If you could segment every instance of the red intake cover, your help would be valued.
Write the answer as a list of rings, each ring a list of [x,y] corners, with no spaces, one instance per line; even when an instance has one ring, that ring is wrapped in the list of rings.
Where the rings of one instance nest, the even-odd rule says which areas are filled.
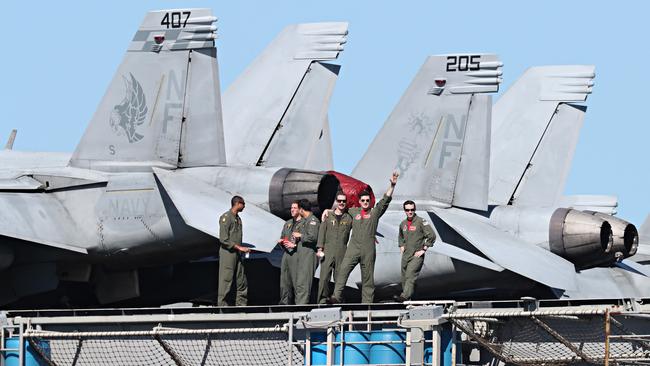
[[[347,175],[334,171],[328,171],[327,173],[335,176],[338,180],[340,185],[340,189],[346,194],[347,198],[347,203],[348,207],[360,207],[359,200],[359,195],[362,191],[366,190],[370,192],[371,196],[371,203],[370,207],[374,207],[375,201],[375,197],[371,187],[367,184],[361,181]]]

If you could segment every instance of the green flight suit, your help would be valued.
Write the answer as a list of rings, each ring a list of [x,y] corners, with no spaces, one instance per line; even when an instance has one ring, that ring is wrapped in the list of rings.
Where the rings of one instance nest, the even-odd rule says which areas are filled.
[[[399,228],[398,245],[405,248],[401,258],[401,276],[402,292],[401,297],[405,299],[411,299],[414,292],[415,282],[423,265],[424,259],[424,255],[418,257],[414,257],[414,253],[424,248],[422,247],[431,247],[436,239],[436,236],[430,223],[416,215],[409,224],[408,218],[401,222]]]
[[[289,250],[282,246],[284,252],[281,261],[280,288],[280,305],[290,305],[294,303],[294,291],[298,268],[298,261],[297,248],[291,249]],[[281,233],[281,238],[286,238],[287,240],[291,240],[292,234],[299,222],[293,219],[286,220]]]
[[[366,213],[360,208],[352,208],[348,210],[353,219],[351,235],[344,258],[341,264],[339,273],[337,275],[333,297],[341,302],[343,290],[347,282],[349,275],[356,265],[360,263],[362,284],[362,303],[372,303],[374,300],[374,268],[376,257],[376,231],[379,219],[386,211],[392,198],[385,195],[382,199],[377,202],[376,206]]]
[[[316,253],[316,248],[320,224],[320,220],[315,215],[311,214],[306,218],[302,219],[296,229],[301,235],[297,248],[298,260],[298,268],[295,286],[295,303],[298,305],[310,303],[310,295],[315,271],[318,264]]]
[[[322,222],[320,226],[317,247],[323,250],[324,256],[321,262],[320,279],[317,299],[319,303],[326,303],[326,299],[331,295],[330,280],[331,276],[335,280],[346,251],[352,225],[352,217],[349,213],[345,212],[338,216],[333,211],[326,220]]]
[[[236,306],[247,306],[247,281],[240,253],[235,249],[235,245],[241,245],[243,232],[241,218],[233,213],[229,210],[219,218],[220,229],[219,240],[220,240],[219,259],[219,272],[218,293],[217,300],[218,306],[229,306],[226,299],[232,288],[233,282],[233,278],[236,277]]]

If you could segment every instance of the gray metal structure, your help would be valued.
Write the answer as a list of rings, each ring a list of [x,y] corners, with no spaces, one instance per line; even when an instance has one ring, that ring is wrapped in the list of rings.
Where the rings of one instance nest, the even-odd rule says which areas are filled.
[[[327,171],[332,166],[327,109],[340,66],[323,62],[336,59],[346,41],[347,23],[313,23],[288,26],[224,93],[222,104],[218,76],[215,18],[208,9],[180,9],[149,12],[130,44],[125,57],[73,155],[11,151],[13,136],[0,155],[0,200],[5,208],[0,215],[0,304],[12,303],[57,290],[61,282],[89,284],[99,305],[142,297],[143,268],[158,268],[147,279],[153,283],[172,283],[179,263],[196,269],[202,264],[189,262],[216,254],[219,215],[228,209],[230,195],[241,194],[248,204],[243,214],[245,244],[264,254],[252,255],[260,289],[274,282],[267,269],[279,264],[275,240],[293,199],[309,198],[315,210],[330,208],[340,181]],[[402,219],[401,200],[415,199],[420,215],[432,223],[439,239],[425,259],[416,295],[422,297],[529,295],[577,298],[650,297],[646,267],[628,259],[640,248],[635,226],[614,216],[617,199],[605,196],[561,196],[586,108],[580,105],[592,91],[593,66],[555,66],[530,69],[493,107],[490,93],[498,92],[503,66],[495,54],[452,54],[428,58],[351,175],[378,188],[394,168],[402,173],[393,203],[379,223],[375,280],[380,298],[400,293],[398,226]],[[190,289],[198,272],[189,272],[174,291]],[[286,153],[299,143],[310,148],[303,154]],[[352,272],[348,285],[360,285],[359,268]],[[65,299],[57,298],[55,305],[65,305]]]
[[[28,356],[44,359],[47,364],[97,364],[224,365],[228,364],[249,365],[269,364],[304,365],[320,364],[335,365],[346,364],[346,348],[370,348],[370,364],[387,364],[385,359],[373,358],[373,350],[401,354],[400,365],[535,365],[587,363],[592,364],[646,364],[650,358],[648,349],[649,307],[634,299],[568,305],[564,302],[523,299],[509,302],[480,302],[430,301],[405,304],[354,304],[341,307],[249,307],[242,314],[231,308],[192,307],[133,309],[9,311],[2,313],[2,341],[12,336],[18,346],[28,343],[29,347],[1,347],[0,354],[20,365]],[[350,332],[401,333],[404,337],[363,340],[351,338]]]
[[[531,68],[492,106],[489,94],[498,90],[502,65],[493,54],[453,54],[428,58],[353,172],[354,177],[377,187],[394,168],[402,173],[393,203],[379,224],[376,277],[377,293],[384,297],[399,293],[399,250],[396,244],[399,224],[403,218],[401,203],[406,199],[416,200],[419,215],[431,221],[439,239],[426,256],[417,284],[417,296],[424,298],[531,295],[563,298],[647,297],[650,293],[647,268],[629,259],[639,248],[639,236],[633,224],[613,216],[617,199],[604,196],[561,196],[586,109],[575,103],[584,102],[593,89],[594,66],[552,66]],[[353,272],[353,283],[359,283],[358,273]]]
[[[215,18],[209,9],[176,9],[149,12],[136,32],[119,67],[73,155],[11,151],[13,135],[0,155],[0,202],[4,208],[0,217],[0,304],[30,301],[43,305],[66,306],[66,295],[53,299],[37,297],[56,290],[61,282],[85,284],[95,292],[89,304],[106,304],[141,297],[142,268],[158,268],[148,281],[161,284],[174,278],[176,264],[216,255],[219,215],[229,209],[231,195],[243,195],[248,204],[242,215],[244,226],[244,244],[261,253],[270,253],[293,198],[308,198],[316,210],[331,206],[338,184],[337,178],[320,170],[331,168],[331,163],[308,154],[302,161],[282,154],[284,148],[298,141],[311,141],[315,148],[329,147],[327,107],[339,66],[317,62],[336,59],[346,39],[347,23],[312,23],[288,26],[226,92],[222,109],[217,59]],[[191,288],[191,283],[179,287]]]

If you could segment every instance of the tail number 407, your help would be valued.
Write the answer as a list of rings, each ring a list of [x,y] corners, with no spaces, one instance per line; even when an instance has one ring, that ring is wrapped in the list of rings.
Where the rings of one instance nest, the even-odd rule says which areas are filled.
[[[446,72],[469,71],[476,71],[480,70],[480,64],[479,60],[481,55],[464,55],[460,56],[447,56]]]
[[[190,11],[184,11],[182,12],[175,12],[165,13],[165,14],[160,24],[164,26],[169,29],[170,28],[185,28],[191,13]]]

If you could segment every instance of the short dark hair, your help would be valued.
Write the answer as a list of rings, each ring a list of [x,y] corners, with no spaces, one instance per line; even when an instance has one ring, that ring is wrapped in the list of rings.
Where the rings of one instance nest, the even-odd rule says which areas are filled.
[[[300,199],[298,202],[299,209],[300,208],[304,210],[311,211],[311,204],[309,200],[307,199]]]
[[[295,204],[299,207],[297,208],[300,208],[300,200],[293,200],[290,205],[290,207]]]
[[[359,193],[358,197],[360,198],[364,196],[368,196],[371,197],[371,194],[369,190],[365,189]]]
[[[240,196],[236,195],[231,198],[231,207],[233,207],[237,204],[240,203],[244,204],[244,199]]]
[[[407,204],[408,205],[413,205],[415,210],[416,207],[415,202],[411,200],[407,200],[403,203],[403,207],[405,210]]]

